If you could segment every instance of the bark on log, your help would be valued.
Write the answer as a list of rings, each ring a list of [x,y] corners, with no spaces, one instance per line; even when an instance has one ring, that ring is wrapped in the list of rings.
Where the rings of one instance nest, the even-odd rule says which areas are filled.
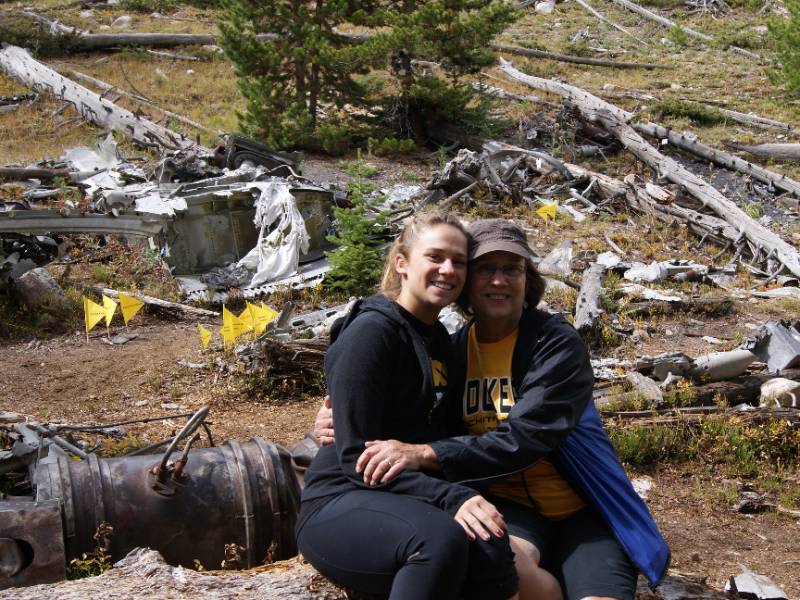
[[[600,299],[599,295],[602,288],[602,280],[606,267],[597,263],[593,263],[583,274],[580,291],[576,303],[574,326],[579,332],[585,332],[589,331],[594,327],[596,319],[604,312],[600,305]]]
[[[533,49],[515,46],[511,46],[502,44],[490,44],[491,48],[497,51],[521,56],[542,58],[562,62],[608,67],[625,68],[664,69],[673,69],[674,67],[670,65],[666,65],[650,63],[636,63],[615,61],[559,54]]]
[[[774,255],[793,275],[800,276],[800,253],[778,235],[753,220],[736,205],[708,183],[683,167],[673,159],[663,155],[640,136],[627,122],[630,118],[629,113],[596,97],[581,89],[554,81],[527,75],[517,70],[509,63],[501,59],[501,69],[512,78],[537,88],[566,97],[573,101],[587,118],[598,120],[619,139],[622,144],[661,176],[672,182],[683,186],[694,197],[744,234],[756,247],[765,249],[769,256]]]
[[[800,144],[796,143],[772,143],[752,145],[742,144],[734,142],[725,142],[726,147],[739,151],[743,151],[761,158],[791,161],[800,161]]]
[[[77,112],[86,120],[106,128],[121,132],[138,144],[151,147],[161,147],[172,150],[183,150],[192,149],[211,154],[210,150],[198,146],[190,139],[145,119],[140,118],[133,113],[116,105],[68,79],[36,60],[24,49],[8,45],[0,51],[0,67],[17,80],[37,91],[49,93],[73,105]]]
[[[646,18],[669,28],[678,27],[690,36],[708,42],[712,42],[713,38],[706,34],[691,29],[682,25],[678,26],[675,22],[670,20],[644,8],[629,0],[611,0],[614,2]],[[738,53],[753,59],[760,59],[760,56],[756,54],[739,47],[731,45],[729,48]]]

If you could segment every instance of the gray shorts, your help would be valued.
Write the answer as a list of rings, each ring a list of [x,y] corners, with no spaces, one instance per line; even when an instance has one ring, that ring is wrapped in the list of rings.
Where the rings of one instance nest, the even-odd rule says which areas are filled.
[[[487,499],[494,504],[503,515],[510,534],[530,542],[538,549],[541,555],[541,566],[554,574],[560,583],[566,600],[577,600],[589,596],[601,596],[615,598],[619,600],[632,600],[635,595],[638,573],[619,543],[601,517],[593,508],[588,507],[563,520],[551,520],[541,515],[537,510],[503,498],[489,495]]]

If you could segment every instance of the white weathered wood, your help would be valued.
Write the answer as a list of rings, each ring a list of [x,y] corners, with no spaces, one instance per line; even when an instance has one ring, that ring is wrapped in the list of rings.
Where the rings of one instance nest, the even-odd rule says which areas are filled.
[[[800,144],[796,143],[770,143],[753,145],[741,144],[733,142],[726,142],[725,145],[733,149],[746,152],[760,158],[793,161],[800,161]]]
[[[161,147],[172,150],[196,149],[210,153],[210,150],[200,147],[191,139],[140,117],[66,78],[47,66],[35,60],[26,49],[15,46],[8,45],[0,51],[0,67],[8,74],[36,91],[49,93],[71,104],[84,119],[105,128],[115,130],[129,137],[138,144],[151,147]]]
[[[576,303],[574,323],[574,327],[580,332],[585,332],[590,330],[595,326],[596,320],[604,312],[600,304],[600,292],[602,288],[602,281],[606,268],[605,266],[594,262],[583,274],[581,286]]]
[[[648,46],[647,42],[636,36],[628,30],[614,22],[610,20],[583,0],[575,0],[578,4],[584,8],[594,16],[603,22],[604,22],[616,29],[629,36],[638,42],[646,46]]]
[[[747,113],[743,113],[720,107],[716,107],[722,114],[734,121],[762,129],[776,129],[784,131],[792,131],[792,126],[786,123],[770,119]]]
[[[577,87],[525,74],[517,70],[508,62],[501,59],[501,68],[507,75],[532,87],[570,98],[587,118],[598,120],[619,139],[622,144],[661,176],[674,183],[680,184],[694,197],[741,232],[753,244],[776,258],[794,275],[800,276],[800,252],[775,233],[756,222],[735,204],[707,182],[683,167],[673,159],[662,154],[639,135],[628,123],[631,117],[629,113]]]

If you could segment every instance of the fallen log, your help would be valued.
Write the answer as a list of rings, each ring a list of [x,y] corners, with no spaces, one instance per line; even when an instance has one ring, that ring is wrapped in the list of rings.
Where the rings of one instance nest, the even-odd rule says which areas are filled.
[[[718,315],[729,313],[734,305],[729,297],[715,297],[713,298],[696,298],[676,301],[654,300],[630,303],[621,312],[627,317],[646,316],[660,314],[670,314],[679,311]]]
[[[791,131],[792,126],[786,123],[762,117],[756,115],[743,113],[720,107],[714,107],[721,113],[732,120],[741,123],[763,129],[776,129],[784,131]],[[699,104],[707,104],[705,103],[699,102]]]
[[[240,600],[353,600],[366,597],[338,587],[321,575],[301,557],[281,561],[247,570],[209,571],[200,572],[166,564],[159,552],[138,547],[102,575],[69,581],[0,591],[0,600],[78,600],[107,597],[112,589],[114,597],[155,600],[190,598],[194,600],[215,600],[221,598],[236,598]],[[671,571],[655,591],[650,590],[643,578],[639,579],[636,595],[637,600],[726,600],[728,595],[705,584],[705,578]]]
[[[794,195],[800,198],[800,182],[781,174],[775,173],[721,150],[710,147],[683,133],[679,133],[654,123],[634,124],[634,129],[640,133],[663,140],[668,140],[672,145],[725,168],[746,174],[757,180]]]
[[[791,161],[800,161],[800,144],[796,143],[772,143],[752,145],[742,144],[734,142],[724,142],[725,146],[734,150],[746,152],[760,158]]]
[[[56,177],[69,178],[69,172],[67,168],[59,169],[30,168],[4,167],[0,167],[0,179],[19,181],[30,179],[51,180]]]
[[[686,191],[737,229],[758,249],[763,249],[767,256],[775,258],[794,275],[800,276],[800,254],[796,248],[785,241],[781,237],[752,219],[734,203],[708,183],[683,167],[673,159],[662,154],[642,138],[628,123],[631,114],[579,88],[558,82],[524,74],[509,63],[501,59],[501,69],[513,79],[537,88],[569,98],[587,118],[598,120],[619,139],[622,144],[661,176],[672,182],[683,186]]]
[[[521,56],[543,58],[560,62],[608,67],[625,68],[641,68],[650,70],[655,69],[673,69],[673,66],[653,63],[640,63],[624,62],[560,54],[534,49],[494,43],[489,46],[497,51]]]
[[[576,303],[574,326],[579,332],[585,332],[589,331],[594,327],[596,319],[604,312],[600,304],[600,293],[602,289],[602,281],[606,268],[605,266],[594,262],[583,274],[581,286]]]
[[[24,49],[9,45],[0,50],[0,67],[12,77],[35,90],[49,93],[71,104],[84,119],[105,128],[117,131],[129,137],[136,143],[142,146],[164,148],[171,150],[183,150],[194,149],[203,153],[212,154],[210,150],[200,146],[187,137],[142,118],[127,110],[122,108],[68,79],[36,60]]]

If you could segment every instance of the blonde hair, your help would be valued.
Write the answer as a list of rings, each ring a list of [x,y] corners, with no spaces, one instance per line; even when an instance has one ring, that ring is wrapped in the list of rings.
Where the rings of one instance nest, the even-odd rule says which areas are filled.
[[[392,244],[386,257],[380,289],[383,294],[393,300],[397,299],[401,290],[401,276],[395,269],[395,259],[399,254],[408,259],[412,247],[424,230],[440,225],[447,225],[458,229],[469,241],[469,236],[459,219],[450,214],[437,211],[432,211],[415,216],[406,224],[401,232]]]

